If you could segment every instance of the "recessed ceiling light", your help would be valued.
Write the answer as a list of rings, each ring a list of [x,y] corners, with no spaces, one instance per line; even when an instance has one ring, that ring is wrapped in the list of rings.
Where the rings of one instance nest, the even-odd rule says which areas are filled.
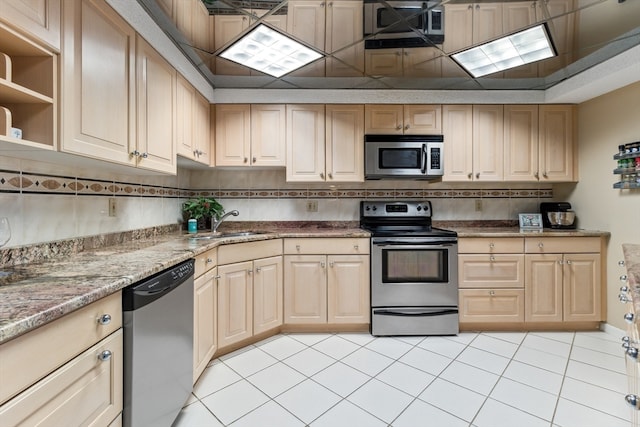
[[[549,58],[556,55],[545,23],[540,25],[509,35],[467,50],[462,51],[452,55],[453,59],[475,78]]]
[[[223,58],[278,78],[304,66],[322,57],[322,54],[292,39],[264,24],[260,24],[218,55]]]

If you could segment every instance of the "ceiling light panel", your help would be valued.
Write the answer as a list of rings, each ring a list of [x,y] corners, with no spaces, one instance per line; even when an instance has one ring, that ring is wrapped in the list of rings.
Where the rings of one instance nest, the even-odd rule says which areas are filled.
[[[458,53],[450,56],[457,62],[470,74],[475,78],[501,71],[555,56],[555,52],[553,48],[545,25],[542,24],[513,34]]]
[[[226,59],[278,78],[304,66],[322,57],[320,53],[306,46],[263,24],[260,24],[218,55]]]

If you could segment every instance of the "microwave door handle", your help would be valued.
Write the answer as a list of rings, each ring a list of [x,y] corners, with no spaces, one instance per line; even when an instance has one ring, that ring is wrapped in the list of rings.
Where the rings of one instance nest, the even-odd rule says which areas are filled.
[[[427,146],[428,145],[424,144],[422,145],[421,172],[424,176],[425,175],[427,171]]]

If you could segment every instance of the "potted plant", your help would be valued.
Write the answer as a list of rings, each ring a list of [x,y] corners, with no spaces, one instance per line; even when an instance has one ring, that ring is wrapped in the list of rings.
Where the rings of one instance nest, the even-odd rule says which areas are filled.
[[[187,200],[183,205],[183,215],[186,223],[188,219],[196,219],[198,223],[198,229],[202,230],[211,228],[211,218],[215,217],[220,218],[224,213],[224,209],[222,205],[213,198],[203,197],[198,197],[198,198]]]

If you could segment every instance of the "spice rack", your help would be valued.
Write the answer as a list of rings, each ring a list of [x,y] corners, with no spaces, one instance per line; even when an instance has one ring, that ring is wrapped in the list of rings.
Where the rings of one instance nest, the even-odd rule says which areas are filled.
[[[620,181],[613,184],[613,189],[636,189],[640,188],[640,141],[621,145],[619,147],[619,153],[614,155],[613,159],[618,162],[618,167],[613,170],[613,174],[620,175]]]

